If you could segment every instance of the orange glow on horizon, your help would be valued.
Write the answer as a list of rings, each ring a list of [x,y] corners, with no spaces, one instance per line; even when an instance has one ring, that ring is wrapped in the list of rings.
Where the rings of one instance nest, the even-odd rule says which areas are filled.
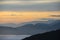
[[[59,14],[60,12],[18,12],[6,11],[0,11],[0,23],[17,23],[26,22],[38,19],[41,18],[39,19],[44,18],[50,18],[50,15],[53,14]]]

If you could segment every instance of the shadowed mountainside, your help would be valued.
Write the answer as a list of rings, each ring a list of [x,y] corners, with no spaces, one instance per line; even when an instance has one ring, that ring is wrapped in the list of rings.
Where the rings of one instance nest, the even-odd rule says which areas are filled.
[[[15,35],[16,33],[16,29],[10,27],[0,26],[0,35]]]
[[[57,31],[52,31],[40,34],[33,35],[29,37],[22,39],[23,40],[60,40],[60,30],[55,30]]]

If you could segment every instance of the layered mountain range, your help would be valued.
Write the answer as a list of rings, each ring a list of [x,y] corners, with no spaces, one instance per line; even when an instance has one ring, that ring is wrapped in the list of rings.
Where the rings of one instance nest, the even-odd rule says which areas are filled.
[[[2,26],[0,23],[0,35],[31,35],[41,33],[48,32],[48,31],[60,29],[60,20],[50,20],[46,21],[36,21],[28,22],[16,25],[19,26],[14,28],[14,26],[17,24],[8,24],[10,25],[6,24],[2,24]],[[12,26],[13,26],[13,27],[9,27]]]

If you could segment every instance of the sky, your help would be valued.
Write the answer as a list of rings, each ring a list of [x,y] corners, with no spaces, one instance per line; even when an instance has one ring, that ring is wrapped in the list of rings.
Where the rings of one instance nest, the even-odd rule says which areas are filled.
[[[60,14],[60,8],[59,10],[60,4],[60,0],[0,0],[0,23],[19,23],[32,21],[37,19],[46,18],[52,18],[51,16],[52,14],[56,14],[60,15],[59,12]],[[56,17],[52,17],[54,18]]]
[[[11,4],[11,3],[14,4],[16,3],[17,4],[29,4],[40,3],[48,3],[55,2],[59,2],[59,0],[0,0],[0,4],[8,4],[6,3]]]
[[[60,8],[60,1],[58,0],[0,0],[0,11],[60,11],[59,6]]]
[[[17,23],[15,24],[26,22],[33,21],[38,19],[47,18],[60,18],[58,17],[53,17],[50,15],[60,15],[60,12],[15,12],[7,11],[9,12],[5,11],[4,12],[0,12],[0,23]]]

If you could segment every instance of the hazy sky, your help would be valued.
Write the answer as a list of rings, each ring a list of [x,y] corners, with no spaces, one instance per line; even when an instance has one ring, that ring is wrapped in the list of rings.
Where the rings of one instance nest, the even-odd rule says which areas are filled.
[[[0,23],[19,23],[26,22],[38,19],[43,18],[50,18],[50,15],[53,14],[59,14],[60,15],[59,13],[60,13],[60,2],[59,0],[0,0]],[[37,12],[38,11],[40,12]],[[56,11],[57,11],[57,12],[56,13]],[[58,11],[59,11],[59,12],[58,12]]]
[[[10,10],[17,11],[59,11],[60,9],[59,10],[60,5],[59,7],[60,4],[60,1],[58,0],[28,0],[30,1],[26,0],[21,1],[23,0],[0,0],[0,10],[7,11],[12,11]]]
[[[0,0],[1,1],[60,1],[58,0]]]
[[[11,11],[9,11],[7,12],[7,11],[2,11],[2,12],[0,12],[0,23],[22,23],[22,22],[29,22],[29,21],[37,20],[37,19],[41,19],[41,18],[56,18],[56,17],[51,17],[51,15],[56,14],[56,15],[60,15],[60,12],[11,12]],[[58,18],[58,17],[57,18]]]
[[[47,3],[56,2],[60,2],[59,0],[0,0],[0,4],[25,4],[23,5],[28,4],[30,5],[31,4],[43,3]]]

